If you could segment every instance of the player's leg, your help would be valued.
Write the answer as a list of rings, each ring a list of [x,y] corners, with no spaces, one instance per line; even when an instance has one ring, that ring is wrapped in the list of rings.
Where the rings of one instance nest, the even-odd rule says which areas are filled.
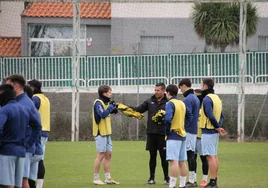
[[[26,152],[25,157],[24,169],[23,178],[22,188],[30,188],[28,181],[28,180],[30,173],[30,166],[31,160],[30,162],[32,154],[33,153]]]
[[[176,184],[179,171],[179,165],[178,161],[179,161],[180,150],[180,146],[179,142],[181,141],[173,140],[167,140],[167,146],[166,151],[167,149],[166,158],[169,162],[170,160],[170,175],[169,188],[173,188],[176,187]]]
[[[13,188],[15,185],[15,169],[16,163],[15,165],[16,158],[17,157],[13,156],[0,155],[0,185],[4,187]]]
[[[208,162],[206,158],[206,156],[204,156],[200,155],[200,158],[202,162],[202,170],[203,174],[202,181],[200,185],[201,186],[203,187],[206,186],[208,177],[208,168],[209,170]]]
[[[210,181],[206,188],[217,188],[217,180],[218,162],[217,155],[218,143],[219,135],[217,134],[202,134],[201,142],[203,155],[205,155],[207,159],[209,167],[210,175]]]
[[[189,180],[186,185],[188,186],[186,187],[197,187],[196,180],[196,172],[195,174],[196,166],[195,154],[196,146],[196,135],[189,133],[187,133],[186,138],[186,145],[187,157],[189,172]]]
[[[16,163],[15,174],[15,186],[16,188],[18,187],[22,187],[22,182],[23,178],[24,168],[25,158],[23,157],[17,157]]]
[[[105,155],[106,149],[106,145],[105,138],[99,135],[96,138],[95,136],[96,148],[96,157],[94,163],[94,178],[93,183],[98,185],[102,185],[105,183],[100,180],[99,170],[100,170],[101,163]]]
[[[159,135],[158,138],[158,143],[159,147],[158,145],[159,152],[161,159],[161,163],[163,171],[164,177],[164,184],[169,184],[168,166],[169,165],[167,160],[166,159],[166,145],[165,136],[163,135]]]
[[[36,183],[36,187],[38,188],[42,188],[43,187],[45,172],[45,167],[44,162],[42,159],[40,162],[39,160],[38,168],[38,172],[37,176],[38,178]]]
[[[148,150],[150,155],[149,164],[150,176],[147,182],[145,183],[150,184],[155,184],[155,172],[157,161],[157,143],[157,139],[155,135],[153,134],[147,134],[146,150]]]
[[[39,161],[42,159],[42,155],[33,155],[31,158],[30,173],[28,181],[30,188],[36,188],[36,182],[37,178],[38,170]]]
[[[103,161],[105,176],[105,183],[110,184],[120,184],[120,183],[112,179],[110,171],[110,163],[112,156],[112,143],[111,136],[107,136],[106,139],[107,139],[106,142],[106,152],[104,156],[104,161]]]
[[[43,160],[39,161],[38,168],[37,180],[36,185],[37,188],[41,188],[43,187],[45,172],[44,158],[46,146],[47,140],[48,142],[48,137],[41,137],[41,143],[43,151],[43,154],[42,159]]]
[[[202,180],[200,184],[201,187],[203,187],[207,185],[208,171],[208,163],[206,157],[207,156],[203,156],[201,143],[201,139],[199,138],[197,138],[196,147],[196,151],[198,155],[199,155],[202,162],[202,169],[203,175]]]
[[[180,176],[180,183],[179,187],[182,188],[184,188],[186,186],[187,170],[187,169],[186,163],[187,159],[186,142],[187,141],[179,141],[179,149],[180,147],[179,152],[180,152],[179,155],[179,160]]]

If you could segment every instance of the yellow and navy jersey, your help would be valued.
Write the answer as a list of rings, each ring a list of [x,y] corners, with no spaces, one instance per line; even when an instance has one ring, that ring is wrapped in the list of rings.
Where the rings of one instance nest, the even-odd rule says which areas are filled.
[[[186,133],[185,129],[185,125],[186,109],[187,111],[185,104],[180,100],[176,97],[172,97],[166,105],[166,112],[165,119],[166,131],[167,139],[174,140],[185,140]]]
[[[111,123],[111,119],[110,115],[114,108],[109,107],[109,103],[104,104],[103,100],[99,99],[96,99],[93,105],[92,115],[93,131],[93,136],[101,135],[103,136],[110,135],[112,134]]]
[[[221,126],[223,122],[222,107],[222,102],[218,96],[219,95],[213,94],[208,94],[203,100],[202,109],[201,107],[200,115],[202,119],[203,122],[202,123],[200,126],[202,129],[213,130],[220,127]]]

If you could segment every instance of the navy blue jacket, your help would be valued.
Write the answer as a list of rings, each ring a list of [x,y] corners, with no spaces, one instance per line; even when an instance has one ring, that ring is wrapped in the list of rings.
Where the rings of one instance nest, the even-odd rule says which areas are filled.
[[[213,125],[215,129],[207,129],[202,129],[202,133],[207,134],[219,133],[215,130],[217,128],[219,128],[223,123],[224,117],[222,113],[220,119],[220,120],[218,123],[213,113],[213,102],[210,98],[206,96],[206,98],[205,96],[203,100],[204,112],[205,114],[212,124]]]
[[[187,137],[182,137],[176,133],[175,132],[171,132],[170,129],[171,125],[175,110],[175,107],[173,103],[171,102],[167,103],[166,102],[165,111],[166,111],[165,118],[165,132],[167,136],[167,140],[185,140],[186,138]],[[190,120],[192,116],[190,111],[186,106],[186,111],[185,122]],[[175,96],[170,99],[175,99],[180,100]]]
[[[41,130],[42,130],[40,117],[39,113],[35,107],[32,101],[27,95],[28,94],[24,93],[16,97],[16,99],[24,108],[28,114],[28,115],[30,118],[29,124],[26,131],[26,150],[27,152],[35,154],[35,143],[39,142],[41,138]]]
[[[148,99],[138,106],[136,107],[130,107],[134,110],[141,113],[148,111],[148,115],[146,133],[149,134],[154,134],[165,135],[165,123],[163,122],[160,124],[157,123],[152,120],[152,117],[160,110],[165,110],[165,106],[168,101],[168,100],[165,95],[161,101],[158,101],[155,95],[154,95]]]
[[[192,114],[192,118],[190,120],[186,121],[185,125],[185,129],[187,133],[196,134],[197,134],[198,126],[198,122],[200,106],[200,101],[196,95],[194,93],[192,89],[190,89],[183,93],[185,98],[184,101],[185,104],[188,109],[191,113]]]
[[[18,104],[16,100],[10,100],[6,105],[0,108],[0,154],[3,155],[7,155],[21,157],[25,157],[26,150],[25,145],[25,133],[30,120],[30,116],[29,115],[23,107],[22,105]]]

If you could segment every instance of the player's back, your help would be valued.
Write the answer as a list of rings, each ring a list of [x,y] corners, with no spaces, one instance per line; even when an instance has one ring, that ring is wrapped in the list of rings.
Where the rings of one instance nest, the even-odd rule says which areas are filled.
[[[1,108],[0,109],[1,114],[5,114],[7,118],[3,131],[2,137],[1,140],[1,145],[0,154],[7,155],[17,156],[20,157],[24,157],[26,152],[25,145],[26,138],[25,137],[25,133],[28,126],[29,120],[29,116],[21,104],[18,103],[14,100],[10,100],[6,105]]]
[[[16,97],[16,101],[17,100],[19,104],[21,104],[30,118],[30,120],[28,123],[28,125],[26,131],[26,143],[28,139],[29,139],[32,132],[32,128],[30,124],[29,126],[30,121],[31,121],[32,117],[36,117],[33,119],[37,120],[34,122],[38,121],[38,125],[36,125],[40,131],[41,134],[41,122],[39,113],[35,107],[33,101],[28,97],[26,93],[24,93]],[[34,153],[35,151],[35,145],[33,145],[28,148],[27,147],[27,152]]]

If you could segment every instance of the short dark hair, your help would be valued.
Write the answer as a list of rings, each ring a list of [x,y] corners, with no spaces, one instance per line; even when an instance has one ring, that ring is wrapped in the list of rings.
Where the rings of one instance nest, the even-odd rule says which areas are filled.
[[[26,83],[26,82],[23,76],[19,74],[15,74],[11,75],[5,78],[5,81],[8,81],[9,80],[14,83],[18,83],[20,86],[24,87]]]
[[[162,90],[165,90],[166,89],[166,85],[163,83],[158,83],[154,86],[157,87],[161,87]]]
[[[100,87],[99,85],[98,92],[99,96],[103,96],[103,94],[109,92],[107,91],[111,90],[111,87],[107,85],[101,85]]]
[[[4,84],[0,85],[0,91],[2,92],[10,90],[14,90],[13,86],[9,84]]]
[[[201,94],[202,92],[202,90],[200,89],[194,89],[194,92],[197,93]]]
[[[12,85],[8,84],[3,84],[1,85],[0,86],[0,93],[4,93],[5,92],[4,96],[3,96],[4,98],[2,102],[4,102],[5,105],[9,100],[14,99],[15,99],[16,95],[16,93]]]
[[[203,80],[203,84],[206,85],[207,85],[208,89],[213,89],[214,85],[214,81],[210,78],[206,78]]]
[[[39,81],[35,79],[34,79],[28,82],[28,84],[29,86],[35,88],[33,89],[37,90],[41,91],[42,83]]]
[[[31,98],[32,98],[34,93],[33,92],[31,88],[29,87],[31,86],[25,85],[24,87],[24,91],[30,99]]]
[[[179,83],[179,87],[183,85],[186,85],[187,87],[191,87],[191,80],[187,78],[183,78]]]
[[[168,93],[170,93],[171,96],[176,96],[178,93],[178,87],[175,85],[168,85],[166,89],[167,94]]]

